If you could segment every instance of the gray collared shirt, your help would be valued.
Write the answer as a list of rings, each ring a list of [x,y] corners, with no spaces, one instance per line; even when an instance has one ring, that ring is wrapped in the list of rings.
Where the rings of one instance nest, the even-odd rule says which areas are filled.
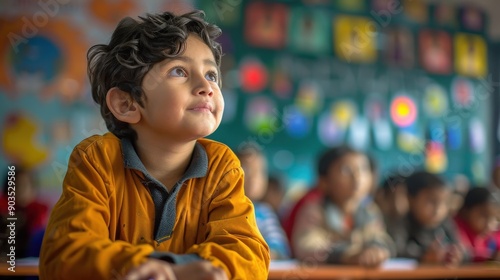
[[[149,189],[155,206],[155,241],[161,243],[171,238],[176,218],[176,200],[178,192],[186,180],[190,179],[203,177],[207,174],[208,166],[208,156],[202,144],[196,143],[191,160],[186,171],[180,180],[175,184],[170,193],[168,192],[166,187],[160,182],[149,174],[136,152],[132,143],[129,139],[123,138],[121,140],[125,168],[134,169],[143,173],[142,183]]]

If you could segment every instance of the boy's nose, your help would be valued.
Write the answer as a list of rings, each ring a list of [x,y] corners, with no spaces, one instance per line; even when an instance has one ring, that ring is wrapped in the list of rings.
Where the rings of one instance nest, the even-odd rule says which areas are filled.
[[[213,89],[209,81],[205,79],[206,78],[202,76],[202,77],[197,78],[196,85],[194,89],[194,94],[201,95],[205,95],[212,96],[213,94]]]

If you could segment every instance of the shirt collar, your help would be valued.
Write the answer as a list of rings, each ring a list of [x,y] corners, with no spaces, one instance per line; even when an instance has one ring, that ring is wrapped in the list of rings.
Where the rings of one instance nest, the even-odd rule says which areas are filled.
[[[208,157],[205,149],[200,143],[196,142],[193,152],[191,160],[186,171],[180,181],[184,181],[191,178],[199,178],[203,177],[207,174],[208,166]],[[122,149],[122,153],[124,160],[124,164],[125,168],[135,169],[143,173],[149,180],[158,181],[152,177],[146,169],[136,152],[134,147],[130,139],[126,138],[122,138],[121,141]]]

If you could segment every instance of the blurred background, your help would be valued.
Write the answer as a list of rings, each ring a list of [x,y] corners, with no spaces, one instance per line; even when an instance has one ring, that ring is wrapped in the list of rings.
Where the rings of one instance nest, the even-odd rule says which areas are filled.
[[[249,142],[259,144],[269,161],[269,172],[284,178],[288,196],[300,192],[314,183],[317,154],[326,148],[345,143],[368,153],[376,164],[381,179],[390,171],[407,175],[421,168],[440,174],[450,181],[465,180],[475,184],[488,184],[496,155],[500,154],[500,99],[499,94],[500,0],[439,1],[397,0],[335,0],[271,1],[223,0],[212,1],[66,0],[15,1],[2,0],[0,12],[0,168],[3,178],[7,173],[7,165],[14,164],[35,170],[41,198],[51,205],[58,199],[69,156],[74,146],[86,137],[107,132],[97,106],[92,101],[86,71],[86,52],[93,44],[106,43],[120,18],[167,10],[183,12],[196,8],[205,10],[208,20],[221,26],[223,33],[220,39],[225,55],[223,59],[223,91],[226,107],[222,124],[210,138],[226,143],[235,150]]]

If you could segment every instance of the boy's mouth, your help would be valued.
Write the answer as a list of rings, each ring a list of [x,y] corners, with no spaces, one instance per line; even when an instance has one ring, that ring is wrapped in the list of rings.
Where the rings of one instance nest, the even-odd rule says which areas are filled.
[[[201,103],[197,105],[196,105],[188,110],[197,111],[203,111],[212,112],[213,110],[213,105],[212,107],[211,103]]]

